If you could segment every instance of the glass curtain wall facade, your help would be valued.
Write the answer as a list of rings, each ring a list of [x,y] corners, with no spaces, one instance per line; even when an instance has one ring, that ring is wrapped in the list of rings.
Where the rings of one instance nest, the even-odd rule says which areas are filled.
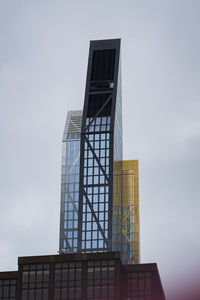
[[[136,264],[140,263],[140,252],[139,229],[139,199],[138,166],[138,160],[129,160],[127,161],[122,161],[122,171],[121,175],[122,187],[122,208],[121,227],[122,249],[121,253],[122,257],[122,261],[126,264],[131,264],[135,263]]]
[[[113,217],[113,240],[114,250],[121,252],[121,258],[123,263],[128,264],[139,263],[140,259],[139,242],[139,198],[138,175],[138,160],[131,160],[127,161],[114,161],[114,194]],[[119,196],[121,190],[121,200]]]
[[[60,240],[59,249],[60,253],[68,253],[77,252],[78,236],[78,222],[79,200],[79,184],[80,156],[80,137],[82,118],[82,111],[68,111],[63,137],[62,144],[62,164],[61,187],[61,199],[60,222]]]
[[[122,206],[121,208],[122,200],[122,180],[121,176],[122,170],[122,159],[123,155],[122,150],[123,149],[122,144],[122,103],[121,98],[122,100],[121,91],[121,65],[119,65],[118,80],[117,93],[116,106],[116,110],[115,108],[116,113],[114,127],[114,141],[113,174],[113,208],[112,231],[112,251],[123,251],[122,245],[121,230],[121,226]]]
[[[67,116],[62,143],[62,171],[61,194],[60,239],[59,253],[92,252],[120,251],[123,263],[139,263],[139,206],[138,183],[138,161],[123,161],[122,142],[122,110],[120,52],[120,40],[91,41],[90,47],[84,106],[84,111],[70,111]]]
[[[122,160],[122,145],[121,138],[122,134],[121,117],[121,97],[117,94],[119,85],[119,68],[120,46],[120,39],[114,40],[92,41],[90,45],[89,59],[86,86],[82,125],[81,136],[80,180],[79,202],[78,247],[78,252],[98,252],[111,251],[113,247],[112,241],[113,229],[113,162],[116,154],[118,160]]]

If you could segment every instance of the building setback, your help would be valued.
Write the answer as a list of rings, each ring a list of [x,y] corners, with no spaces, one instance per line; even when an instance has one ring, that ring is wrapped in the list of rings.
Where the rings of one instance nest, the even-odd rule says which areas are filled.
[[[126,265],[122,264],[119,252],[106,252],[104,253],[69,254],[41,256],[23,257],[19,257],[18,262],[18,272],[10,272],[0,273],[0,299],[3,300],[58,300],[62,299],[71,300],[113,300],[130,300],[135,299],[142,300],[164,300],[165,298],[156,264],[144,264]]]

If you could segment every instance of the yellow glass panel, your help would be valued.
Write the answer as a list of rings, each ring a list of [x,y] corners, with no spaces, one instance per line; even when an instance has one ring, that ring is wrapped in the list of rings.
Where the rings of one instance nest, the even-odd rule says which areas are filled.
[[[114,162],[114,179],[113,202],[113,240],[114,250],[120,250],[121,252],[123,262],[127,264],[139,263],[140,259],[139,242],[139,188],[138,184],[139,180],[138,173],[138,160],[129,160],[127,161],[120,161]]]

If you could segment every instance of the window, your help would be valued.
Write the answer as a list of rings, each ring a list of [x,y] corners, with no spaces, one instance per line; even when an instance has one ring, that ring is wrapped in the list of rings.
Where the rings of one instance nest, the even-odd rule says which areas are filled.
[[[24,300],[28,299],[32,299],[34,300],[35,296],[38,299],[44,300],[48,299],[49,276],[49,265],[47,264],[40,264],[34,265],[36,264],[32,264],[28,265],[23,265],[22,278],[22,299]]]

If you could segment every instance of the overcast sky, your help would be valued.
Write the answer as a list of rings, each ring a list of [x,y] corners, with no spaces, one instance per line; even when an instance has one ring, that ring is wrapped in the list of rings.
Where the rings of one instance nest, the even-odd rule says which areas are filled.
[[[139,159],[140,173],[140,206],[141,262],[157,262],[165,291],[168,296],[175,285],[182,285],[200,271],[200,102],[199,96],[200,76],[200,41],[199,37],[200,19],[200,1],[190,0],[151,0],[122,0],[80,1],[54,0],[0,0],[0,197],[0,271],[17,269],[17,256],[55,254],[58,249],[60,190],[61,142],[67,110],[82,109],[83,104],[89,45],[90,40],[99,39],[122,38],[121,58],[122,62],[123,124],[124,159]]]

